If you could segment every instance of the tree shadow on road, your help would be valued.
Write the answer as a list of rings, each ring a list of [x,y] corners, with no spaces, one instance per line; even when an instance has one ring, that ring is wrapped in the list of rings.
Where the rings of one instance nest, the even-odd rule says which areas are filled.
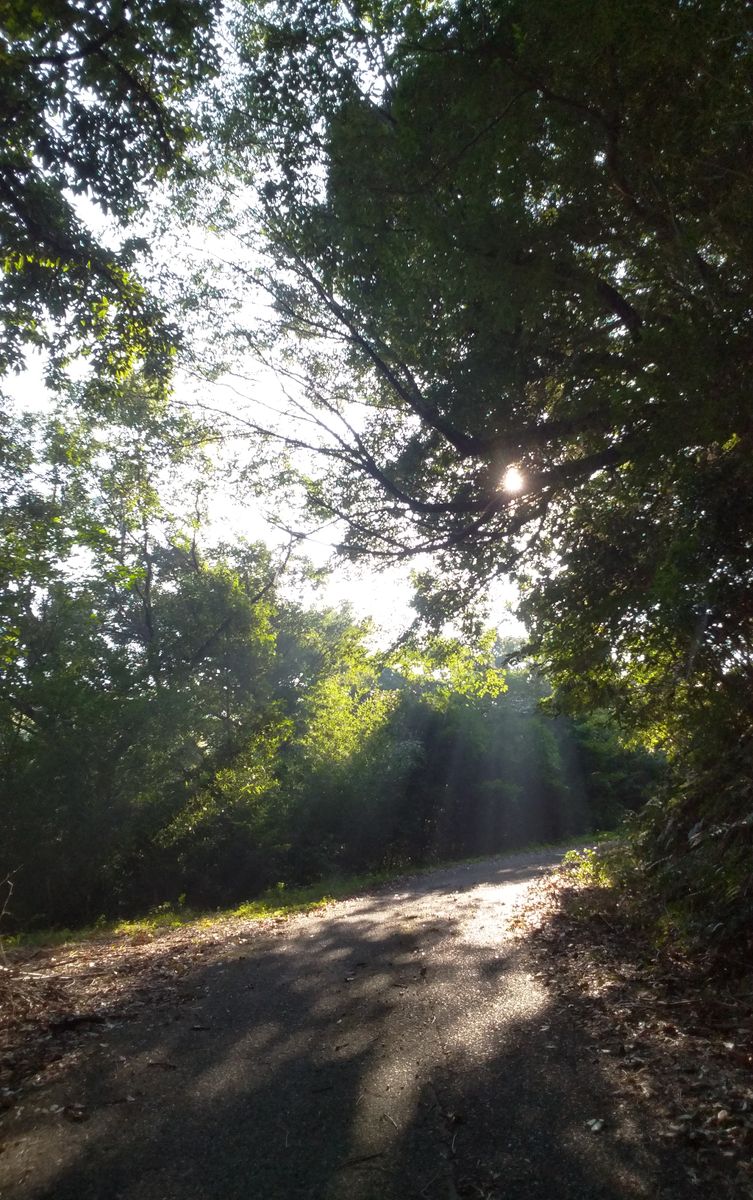
[[[687,1194],[664,1189],[663,1166],[645,1145],[634,1117],[620,1109],[598,1049],[546,992],[531,970],[524,946],[503,940],[491,885],[512,879],[521,884],[535,873],[532,866],[475,865],[466,871],[419,878],[294,923],[277,936],[262,936],[246,951],[200,966],[182,983],[183,1001],[81,1039],[85,1059],[35,1095],[18,1118],[5,1123],[6,1153],[0,1156],[0,1193],[21,1200],[431,1200],[459,1198],[597,1200]],[[604,1120],[600,1133],[586,1124]]]

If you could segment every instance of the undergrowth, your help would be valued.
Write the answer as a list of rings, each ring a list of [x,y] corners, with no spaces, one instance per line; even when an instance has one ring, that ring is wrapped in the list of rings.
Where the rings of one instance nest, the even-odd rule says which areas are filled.
[[[732,967],[749,963],[750,935],[741,937],[738,923],[726,918],[717,894],[740,865],[731,854],[729,863],[703,856],[695,846],[685,855],[692,858],[693,873],[679,853],[675,861],[657,860],[651,856],[652,841],[646,835],[646,814],[623,829],[620,836],[607,844],[569,852],[563,859],[563,866],[576,886],[563,892],[562,902],[568,915],[585,920],[594,919],[613,923],[624,931],[639,935],[649,947],[658,950],[671,946],[696,958]]]
[[[64,928],[31,930],[4,937],[2,942],[6,948],[47,947],[107,937],[146,935],[190,925],[206,927],[232,919],[253,920],[279,919],[323,908],[339,900],[351,897],[368,888],[375,887],[408,875],[420,875],[443,869],[485,861],[489,856],[478,856],[473,858],[420,865],[410,863],[350,876],[334,876],[303,887],[290,887],[282,881],[256,898],[226,909],[202,910],[187,905],[183,896],[174,902],[163,903],[136,918],[109,920],[102,916],[94,925],[76,929]],[[583,845],[583,835],[566,843],[529,845],[511,850],[510,855],[560,850],[566,845]],[[600,831],[589,836],[590,845],[610,840],[615,835],[610,831]]]

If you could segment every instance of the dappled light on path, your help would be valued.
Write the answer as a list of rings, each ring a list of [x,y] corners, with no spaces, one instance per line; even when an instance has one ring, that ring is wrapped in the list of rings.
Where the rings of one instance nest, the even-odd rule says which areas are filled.
[[[657,1188],[657,1166],[628,1119],[615,1105],[599,1057],[557,1009],[509,933],[510,910],[545,861],[519,858],[439,871],[286,923],[197,967],[174,1003],[82,1038],[83,1060],[40,1089],[6,1131],[6,1153],[0,1157],[0,1190],[5,1200],[212,1200],[444,1200],[448,1197],[595,1199],[671,1196]],[[596,1137],[586,1122],[605,1119],[609,1136]]]

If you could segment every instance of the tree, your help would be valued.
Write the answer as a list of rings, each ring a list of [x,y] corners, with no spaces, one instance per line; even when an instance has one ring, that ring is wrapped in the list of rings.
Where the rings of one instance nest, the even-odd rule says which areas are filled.
[[[509,705],[493,634],[473,644],[437,637],[421,651],[404,643],[391,655],[368,649],[368,626],[355,624],[347,610],[317,612],[283,597],[273,556],[261,545],[205,546],[196,475],[206,484],[203,430],[155,401],[154,385],[129,381],[86,393],[98,405],[83,417],[78,406],[3,425],[10,447],[3,460],[0,536],[0,803],[3,825],[0,871],[17,871],[13,919],[20,925],[76,922],[186,898],[194,905],[246,900],[280,881],[304,884],[338,870],[352,871],[496,850],[598,825],[600,814],[645,799],[645,764],[635,765],[601,729],[589,739],[574,735],[569,722],[547,720],[535,709],[543,685],[521,672],[512,673]]]
[[[200,549],[190,472],[206,471],[199,428],[154,403],[153,385],[115,387],[108,422],[104,402],[85,418],[70,410],[6,426],[16,457],[5,460],[3,521],[0,525],[0,645],[0,793],[3,815],[4,866],[20,870],[16,899],[23,916],[72,921],[97,915],[108,905],[163,899],[170,882],[192,882],[196,892],[218,842],[238,834],[231,804],[218,804],[223,771],[242,755],[246,758],[245,818],[250,827],[254,797],[263,791],[265,764],[282,721],[274,663],[273,596],[277,570],[263,547]],[[191,857],[179,836],[189,827],[195,829]],[[249,782],[255,773],[261,783],[252,797]],[[241,856],[249,841],[235,836]]]
[[[610,707],[625,722],[665,744],[706,781],[673,824],[677,846],[696,822],[718,830],[717,847],[750,836],[739,823],[739,799],[705,801],[712,762],[727,761],[733,778],[744,778],[751,746],[753,437],[747,380],[753,344],[750,302],[752,260],[750,95],[751,35],[748,6],[714,0],[621,2],[397,5],[365,3],[336,8],[310,0],[283,0],[244,12],[236,28],[244,70],[234,109],[220,132],[230,147],[228,169],[246,188],[255,171],[259,197],[245,236],[261,221],[271,266],[262,280],[279,313],[276,327],[260,347],[282,346],[281,367],[309,405],[326,465],[306,485],[317,516],[347,521],[344,552],[383,560],[431,550],[441,568],[423,585],[425,610],[442,617],[498,571],[515,571],[526,591],[522,608],[536,649],[566,705]],[[281,428],[288,441],[317,441]]]
[[[5,6],[0,31],[0,231],[3,248],[3,272],[0,293],[4,312],[0,372],[20,366],[26,347],[35,346],[50,351],[56,364],[82,345],[94,354],[99,371],[122,371],[136,359],[155,371],[164,371],[176,335],[156,301],[149,297],[134,271],[135,253],[146,246],[130,239],[117,250],[87,227],[79,200],[89,200],[123,226],[142,213],[149,190],[169,176],[179,178],[188,165],[185,152],[195,133],[191,99],[216,69],[217,53],[212,34],[220,0],[148,0],[144,3],[114,0],[82,5],[65,0],[39,4],[19,3]]]
[[[409,548],[454,549],[478,564],[519,554],[513,537],[577,494],[610,495],[616,481],[641,497],[670,457],[697,464],[697,444],[737,458],[743,406],[738,368],[750,349],[743,265],[750,260],[747,183],[733,169],[743,150],[739,120],[747,93],[743,14],[734,6],[580,6],[577,17],[560,6],[503,4],[491,12],[447,4],[424,14],[412,6],[403,23],[391,7],[363,6],[359,18],[313,4],[270,6],[245,35],[249,58],[243,100],[248,139],[261,137],[268,164],[260,204],[283,278],[269,281],[285,326],[311,347],[311,383],[325,417],[334,386],[375,409],[366,434],[335,452],[337,472],[315,495],[322,510],[346,508],[368,549],[390,553],[387,532],[399,529]],[[499,486],[511,462],[524,474],[520,496],[505,495]],[[675,97],[684,88],[694,89],[679,113]],[[359,505],[352,491],[365,485],[374,485]]]

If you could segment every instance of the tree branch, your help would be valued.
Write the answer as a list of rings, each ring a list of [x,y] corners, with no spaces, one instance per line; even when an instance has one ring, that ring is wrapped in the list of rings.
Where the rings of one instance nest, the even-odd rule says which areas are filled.
[[[105,29],[100,35],[85,42],[77,52],[40,55],[18,55],[19,62],[30,65],[56,65],[63,66],[100,52],[103,48],[124,26],[124,22],[121,18],[116,24]]]

